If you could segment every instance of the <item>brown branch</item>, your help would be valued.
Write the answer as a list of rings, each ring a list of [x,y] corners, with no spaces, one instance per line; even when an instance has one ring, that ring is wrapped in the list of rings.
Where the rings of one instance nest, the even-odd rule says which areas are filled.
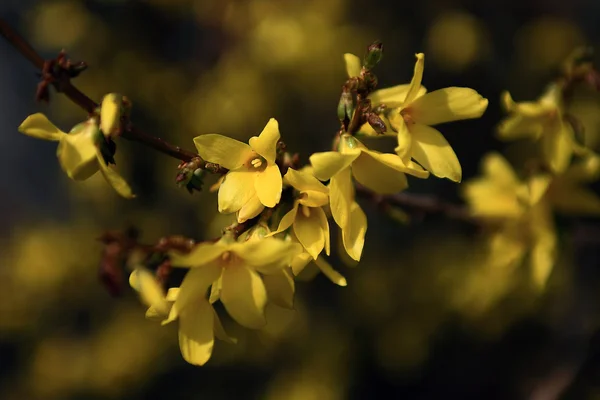
[[[375,193],[364,186],[356,184],[356,191],[357,195],[372,200],[380,207],[396,206],[416,212],[431,214],[442,214],[448,218],[463,221],[475,225],[481,225],[481,221],[472,215],[466,207],[445,202],[437,198],[425,195],[413,194],[404,192],[388,195],[382,195]]]
[[[126,139],[141,143],[171,157],[187,162],[199,157],[199,155],[171,144],[160,138],[148,134],[130,124],[129,123],[120,136]],[[42,71],[49,62],[43,59],[22,36],[17,33],[6,21],[0,18],[0,33],[12,46],[38,69]],[[53,83],[58,92],[65,94],[70,100],[91,114],[96,110],[99,105],[73,85],[70,80],[70,75],[63,73],[54,73],[53,76],[55,80]],[[227,170],[219,168],[216,172],[223,173]]]

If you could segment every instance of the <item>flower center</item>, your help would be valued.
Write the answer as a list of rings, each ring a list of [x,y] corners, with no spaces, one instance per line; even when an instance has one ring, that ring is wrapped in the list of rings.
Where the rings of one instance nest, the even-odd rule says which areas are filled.
[[[249,170],[254,171],[260,171],[264,170],[267,166],[267,162],[264,158],[257,154],[255,154],[247,161],[246,166]]]
[[[236,254],[230,251],[227,251],[222,254],[220,259],[220,263],[219,263],[222,268],[225,268],[233,265],[237,263],[240,259]]]
[[[400,114],[402,117],[407,126],[415,124],[415,122],[412,115],[411,116],[411,112],[410,108],[405,108],[400,111]]]

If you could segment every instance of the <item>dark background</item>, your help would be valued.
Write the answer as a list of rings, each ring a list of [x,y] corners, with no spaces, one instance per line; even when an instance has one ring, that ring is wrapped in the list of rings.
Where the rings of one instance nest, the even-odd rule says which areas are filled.
[[[370,221],[363,261],[349,269],[341,259],[331,261],[349,280],[346,288],[335,287],[322,276],[297,284],[296,312],[270,308],[268,328],[262,332],[246,331],[223,318],[230,333],[241,340],[237,346],[217,342],[212,360],[202,368],[187,366],[178,353],[176,329],[144,320],[144,310],[132,292],[119,300],[110,297],[97,281],[96,272],[101,246],[94,240],[103,230],[139,226],[147,243],[167,234],[183,233],[197,238],[214,237],[232,218],[216,215],[216,196],[205,192],[191,196],[174,185],[177,161],[121,140],[116,163],[139,196],[130,202],[117,197],[98,175],[84,183],[68,181],[55,160],[55,144],[34,140],[18,133],[16,128],[30,114],[42,111],[66,131],[86,115],[60,95],[53,95],[50,105],[35,104],[36,70],[7,43],[0,40],[0,246],[0,399],[214,399],[237,398],[292,399],[392,398],[415,399],[600,399],[598,245],[573,234],[574,219],[561,221],[561,256],[545,292],[532,291],[525,271],[488,272],[479,261],[479,235],[469,226],[433,214],[404,225],[379,213],[373,204],[362,203]],[[600,1],[448,1],[260,0],[151,0],[145,1],[1,0],[0,15],[21,32],[43,56],[51,58],[64,47],[74,60],[85,60],[91,66],[75,83],[96,101],[109,92],[125,93],[132,101],[136,126],[193,150],[192,138],[202,133],[222,133],[244,141],[259,132],[270,117],[277,118],[288,148],[301,154],[304,162],[312,152],[327,150],[338,126],[335,109],[344,77],[343,52],[359,54],[376,38],[385,44],[385,57],[376,70],[381,87],[410,82],[416,51],[427,54],[423,84],[430,90],[451,86],[473,87],[490,101],[483,118],[440,126],[460,159],[466,180],[477,173],[479,161],[488,150],[512,150],[492,137],[495,126],[503,116],[499,101],[501,90],[510,90],[517,101],[535,99],[557,72],[561,63],[577,45],[600,45]],[[585,142],[594,149],[600,141],[600,104],[594,95],[575,100],[573,109],[586,127]],[[433,194],[459,204],[458,185],[433,178],[426,181],[411,181],[410,191]]]

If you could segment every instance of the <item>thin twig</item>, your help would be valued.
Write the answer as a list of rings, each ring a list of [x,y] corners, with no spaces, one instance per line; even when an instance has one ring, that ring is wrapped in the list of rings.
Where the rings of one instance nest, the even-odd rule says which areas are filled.
[[[156,150],[162,153],[182,161],[188,162],[195,158],[199,157],[199,155],[171,144],[160,138],[148,134],[130,124],[122,132],[121,137],[133,141],[139,142]],[[42,71],[46,62],[24,38],[20,35],[4,20],[0,18],[0,33],[12,46],[38,69]],[[99,105],[72,84],[68,76],[63,76],[58,77],[59,81],[55,86],[57,90],[63,93],[73,102],[91,114],[96,110]],[[217,173],[225,173],[226,169],[217,169]]]

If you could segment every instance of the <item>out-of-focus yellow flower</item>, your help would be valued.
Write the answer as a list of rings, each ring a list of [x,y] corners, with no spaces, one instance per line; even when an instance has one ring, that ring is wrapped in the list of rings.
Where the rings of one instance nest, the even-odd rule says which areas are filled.
[[[273,235],[283,232],[292,226],[295,236],[309,254],[315,259],[325,249],[326,254],[330,255],[330,237],[329,226],[325,212],[322,207],[329,203],[329,195],[327,187],[314,177],[306,172],[299,171],[289,168],[284,178],[285,182],[294,188],[299,191],[299,196],[294,202],[292,209],[283,216],[276,231],[270,234]]]
[[[398,144],[395,151],[405,164],[412,158],[437,177],[449,179],[459,183],[462,178],[462,172],[460,164],[453,150],[441,133],[430,126],[448,122],[481,117],[489,102],[473,89],[457,87],[450,87],[424,94],[421,84],[424,66],[424,54],[418,53],[411,84],[401,104],[387,114],[390,124],[397,134]]]
[[[143,267],[137,266],[130,275],[129,280],[130,286],[139,293],[141,301],[153,311],[147,312],[151,315],[168,315],[170,308],[168,297],[165,294],[162,286],[153,273]]]
[[[252,137],[249,141],[249,145],[218,134],[204,134],[193,139],[201,157],[206,161],[219,164],[229,170],[219,188],[218,199],[219,212],[226,213],[237,212],[237,218],[240,223],[256,216],[266,207],[274,207],[280,200],[282,188],[282,178],[279,168],[276,164],[276,148],[280,135],[277,121],[271,118],[259,136]]]
[[[92,118],[75,126],[69,134],[63,132],[50,122],[46,116],[40,113],[28,116],[19,127],[20,132],[36,138],[53,141],[58,141],[57,155],[60,165],[70,178],[74,180],[86,180],[100,170],[106,180],[114,189],[117,193],[126,198],[131,198],[135,196],[126,181],[113,169],[108,166],[99,147],[100,142],[103,138],[99,130],[96,118]]]
[[[600,215],[600,199],[592,192],[582,187],[581,184],[598,178],[600,171],[600,162],[598,157],[594,155],[571,167],[561,175],[553,177],[549,174],[537,174],[524,181],[518,178],[506,160],[498,154],[493,153],[485,157],[483,163],[483,176],[465,184],[463,193],[474,215],[485,220],[493,220],[495,229],[489,240],[490,256],[490,264],[500,266],[521,262],[528,253],[533,282],[540,288],[544,287],[556,261],[557,237],[554,222],[553,211],[582,215]]]
[[[176,319],[189,302],[198,298],[205,298],[208,287],[212,284],[220,286],[218,296],[231,316],[242,325],[251,328],[261,328],[266,322],[264,316],[264,308],[267,301],[267,293],[259,272],[266,275],[278,273],[282,269],[290,265],[293,257],[301,251],[299,245],[274,238],[252,239],[242,242],[231,241],[227,236],[216,243],[200,243],[189,254],[183,255],[176,253],[172,254],[172,265],[191,268],[181,286],[178,299],[171,310],[168,321]]]
[[[382,153],[370,150],[354,137],[346,134],[340,138],[339,152],[325,152],[313,154],[310,159],[315,176],[322,181],[330,180],[329,187],[331,211],[335,221],[342,230],[344,247],[349,255],[355,260],[359,261],[362,252],[367,224],[366,217],[359,205],[354,200],[355,196],[352,175],[361,184],[377,193],[394,193],[405,189],[408,185],[405,172],[421,178],[427,178],[429,173],[411,161],[406,165],[396,155]]]
[[[502,103],[510,115],[498,125],[497,133],[500,139],[511,140],[529,138],[540,142],[543,158],[550,168],[557,173],[563,172],[568,166],[575,148],[574,135],[572,128],[563,118],[562,90],[558,85],[552,84],[548,89],[537,101],[515,103],[508,92],[502,93]]]

